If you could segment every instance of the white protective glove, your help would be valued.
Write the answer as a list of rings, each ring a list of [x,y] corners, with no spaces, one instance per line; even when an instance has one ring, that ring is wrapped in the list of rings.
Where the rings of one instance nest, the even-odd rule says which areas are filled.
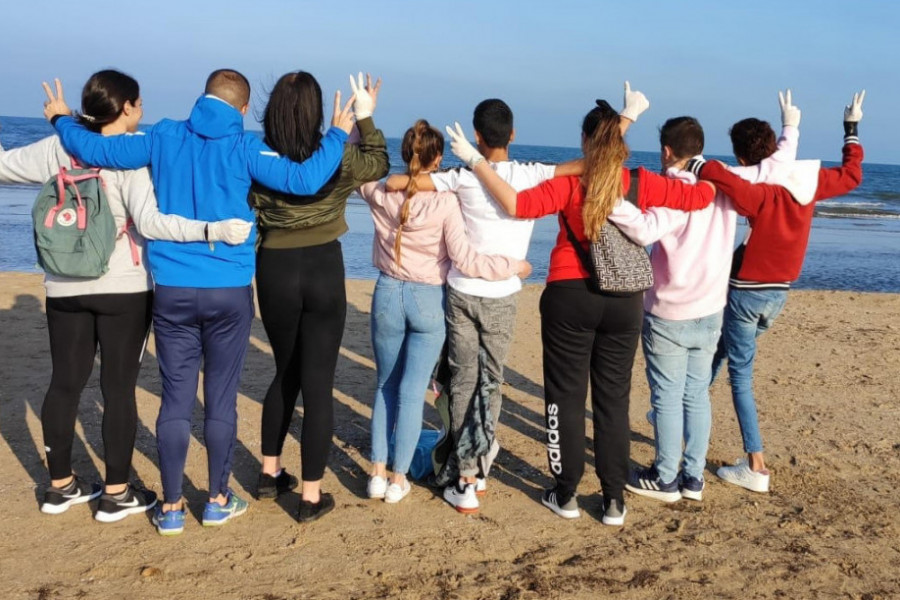
[[[619,114],[623,117],[635,122],[640,114],[647,110],[650,105],[649,101],[643,93],[636,90],[632,90],[628,81],[625,81],[624,88],[624,108]]]
[[[451,140],[451,150],[454,155],[467,164],[470,168],[474,168],[478,163],[486,160],[478,151],[467,139],[459,123],[455,121],[455,131],[448,126],[445,128]]]
[[[238,245],[243,243],[247,240],[254,225],[253,222],[235,218],[220,221],[210,222],[207,225],[207,242],[213,242],[222,241],[230,245]]]
[[[858,143],[858,122],[863,118],[862,105],[866,93],[864,89],[863,91],[854,94],[851,104],[847,105],[844,110],[844,119],[845,143],[850,142],[854,142]]]
[[[862,91],[854,94],[851,104],[847,105],[844,110],[844,121],[851,122],[858,122],[863,118],[862,105],[867,91],[863,90]]]
[[[356,80],[353,75],[350,75],[350,86],[352,91],[355,96],[353,107],[356,119],[358,121],[372,116],[374,111],[376,102],[365,86],[362,72],[358,72],[358,80]]]
[[[781,109],[782,121],[782,126],[785,127],[790,126],[795,127],[799,127],[801,117],[801,113],[800,109],[792,104],[792,97],[791,90],[789,88],[783,93],[779,90],[779,100]]]

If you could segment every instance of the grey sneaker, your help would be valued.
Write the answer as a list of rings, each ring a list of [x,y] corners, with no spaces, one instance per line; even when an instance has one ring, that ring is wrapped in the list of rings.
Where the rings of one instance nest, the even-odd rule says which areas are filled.
[[[623,525],[627,511],[624,502],[615,499],[611,499],[607,502],[604,498],[604,503],[605,509],[601,521],[604,525],[615,526],[619,526]]]
[[[560,506],[556,488],[544,491],[541,501],[543,505],[549,508],[559,516],[568,519],[580,518],[580,513],[574,493],[571,498]]]

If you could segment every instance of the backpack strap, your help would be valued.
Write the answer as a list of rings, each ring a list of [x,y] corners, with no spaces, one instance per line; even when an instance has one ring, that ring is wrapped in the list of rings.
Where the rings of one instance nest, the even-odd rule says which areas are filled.
[[[567,236],[568,240],[575,250],[581,261],[583,266],[589,273],[591,281],[593,281],[593,276],[591,275],[594,271],[593,263],[587,251],[578,240],[570,226],[562,210],[558,213],[567,232]]]
[[[640,207],[638,203],[639,184],[640,178],[638,169],[632,169],[629,171],[630,177],[630,184],[629,189],[623,200],[627,201],[636,206]]]
[[[128,238],[132,259],[133,265],[138,267],[141,263],[140,256],[140,252],[134,238],[132,230],[134,223],[131,217],[128,217],[119,235],[124,235]]]

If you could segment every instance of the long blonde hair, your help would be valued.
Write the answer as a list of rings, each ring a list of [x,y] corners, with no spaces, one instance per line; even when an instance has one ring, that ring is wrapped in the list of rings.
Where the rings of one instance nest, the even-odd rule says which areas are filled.
[[[582,178],[582,184],[584,188],[584,202],[582,215],[584,224],[584,234],[589,241],[596,241],[604,224],[618,201],[623,195],[623,187],[621,171],[625,161],[629,155],[629,150],[620,131],[620,116],[604,100],[597,100],[597,106],[584,117],[582,128],[585,169]]]
[[[404,135],[401,147],[402,160],[408,164],[407,173],[409,179],[405,192],[406,198],[401,207],[399,225],[395,233],[395,238],[393,248],[395,261],[401,266],[401,247],[403,230],[409,218],[410,200],[419,191],[416,179],[424,167],[430,166],[443,152],[444,146],[444,137],[438,130],[434,128],[424,119],[419,119]]]

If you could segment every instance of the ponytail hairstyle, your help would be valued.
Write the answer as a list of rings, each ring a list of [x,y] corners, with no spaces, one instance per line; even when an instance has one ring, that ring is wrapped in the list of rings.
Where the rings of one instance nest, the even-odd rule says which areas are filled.
[[[605,100],[596,100],[597,106],[586,115],[582,125],[583,147],[585,166],[582,182],[584,189],[584,203],[583,210],[584,234],[588,240],[594,241],[598,239],[601,229],[618,200],[623,196],[623,187],[621,170],[630,153],[620,130],[620,116]]]
[[[264,142],[277,152],[296,162],[301,162],[309,158],[318,147],[322,137],[323,118],[322,91],[317,81],[309,72],[298,71],[285,74],[277,82],[271,92],[262,120],[264,135]]]
[[[442,134],[425,120],[420,118],[404,135],[401,147],[401,155],[404,162],[408,164],[407,173],[409,179],[405,192],[406,198],[401,208],[400,222],[395,234],[394,247],[394,257],[399,267],[401,264],[401,250],[402,232],[409,218],[410,200],[418,192],[417,177],[421,172],[423,168],[430,166],[437,158],[443,154],[444,146],[444,138]]]
[[[136,105],[140,97],[140,90],[137,81],[124,73],[114,70],[103,70],[93,74],[85,84],[82,91],[81,112],[76,114],[76,118],[80,124],[92,132],[99,133],[104,126],[116,121],[123,112],[126,102]]]

